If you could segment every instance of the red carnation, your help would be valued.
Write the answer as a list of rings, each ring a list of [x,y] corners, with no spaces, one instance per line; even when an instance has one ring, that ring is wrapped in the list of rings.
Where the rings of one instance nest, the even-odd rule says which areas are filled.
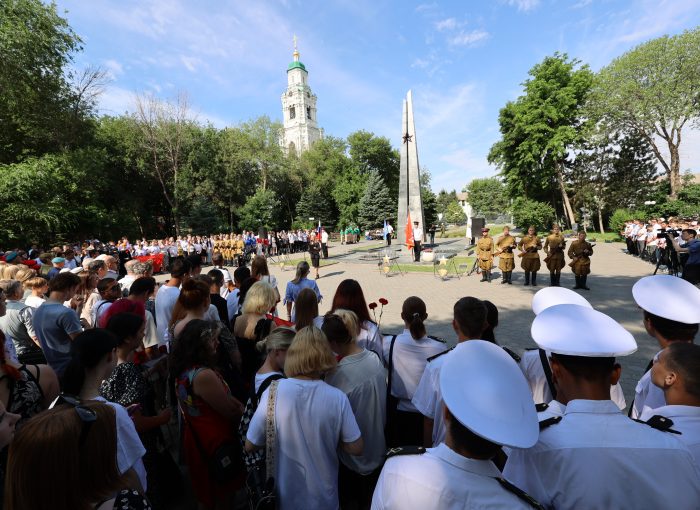
[[[379,303],[384,306],[388,304],[388,300],[384,298],[379,298]]]
[[[378,305],[374,302],[370,302],[368,306],[369,309],[372,310],[376,309]]]

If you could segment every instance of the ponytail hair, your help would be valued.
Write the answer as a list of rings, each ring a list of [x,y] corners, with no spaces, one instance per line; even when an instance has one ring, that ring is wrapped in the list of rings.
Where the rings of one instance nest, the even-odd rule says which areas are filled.
[[[256,347],[258,351],[268,353],[275,350],[284,350],[289,348],[296,334],[296,331],[289,328],[279,327],[270,332],[263,340],[256,342]]]
[[[77,336],[73,341],[71,345],[71,359],[64,372],[62,382],[62,387],[64,392],[71,395],[79,395],[85,382],[86,371],[95,368],[105,355],[114,350],[119,345],[119,340],[115,334],[105,329],[95,328],[86,330]]]
[[[427,332],[424,323],[427,318],[426,306],[424,301],[420,298],[415,296],[411,296],[404,301],[402,308],[401,316],[405,323],[409,325],[409,330],[413,339],[418,340],[426,336]]]

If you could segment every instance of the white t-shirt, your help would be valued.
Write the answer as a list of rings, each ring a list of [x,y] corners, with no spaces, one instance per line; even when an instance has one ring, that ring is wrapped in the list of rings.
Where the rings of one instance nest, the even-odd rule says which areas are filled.
[[[179,287],[173,287],[164,285],[159,288],[155,298],[155,306],[157,330],[160,345],[164,345],[168,343],[167,329],[172,316],[172,312],[180,293]]]
[[[275,428],[276,432],[275,469],[276,490],[281,510],[330,510],[339,508],[338,491],[338,469],[339,463],[337,449],[340,442],[350,443],[359,439],[361,434],[347,397],[344,393],[320,380],[311,381],[292,378],[279,380],[275,408]],[[265,445],[265,425],[269,389],[264,392],[248,429],[247,438],[252,444]]]
[[[417,387],[411,402],[416,409],[427,418],[434,420],[432,435],[432,445],[436,446],[444,441],[446,432],[443,417],[443,402],[439,382],[441,368],[446,358],[452,354],[453,350],[434,359],[428,363]],[[455,349],[459,348],[459,345]]]
[[[255,373],[254,384],[255,392],[257,393],[259,391],[260,387],[265,380],[270,377],[274,375],[284,375],[283,373],[275,371],[271,372],[261,373]]]
[[[419,412],[411,402],[422,375],[423,375],[428,358],[447,350],[446,344],[433,339],[426,336],[418,340],[413,339],[409,330],[405,329],[402,333],[395,338],[392,359],[392,395],[399,399],[397,407],[400,411]],[[389,356],[392,337],[387,335],[384,339],[384,359],[389,366]]]
[[[369,321],[364,321],[361,325],[361,329],[357,339],[357,344],[361,347],[373,351],[381,357],[383,362],[383,340],[376,323]]]
[[[369,474],[379,467],[383,462],[386,449],[384,431],[386,420],[386,371],[380,358],[373,352],[364,349],[359,353],[347,356],[341,359],[336,369],[327,375],[325,381],[329,384],[339,389],[348,396],[352,409],[360,429],[364,444],[363,454],[359,456],[353,456],[339,450],[340,459],[345,466],[358,473],[365,475]]]
[[[37,296],[31,295],[24,300],[25,304],[34,308],[37,308],[46,300],[42,298]]]

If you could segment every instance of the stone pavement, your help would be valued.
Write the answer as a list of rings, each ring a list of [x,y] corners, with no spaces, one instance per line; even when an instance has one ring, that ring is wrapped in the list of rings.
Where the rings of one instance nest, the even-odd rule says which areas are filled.
[[[513,275],[513,285],[501,285],[498,271],[491,283],[481,283],[479,275],[452,277],[444,282],[430,273],[408,273],[401,276],[397,274],[387,277],[379,273],[376,265],[365,263],[339,256],[358,246],[333,245],[330,249],[331,260],[339,260],[336,264],[321,268],[321,277],[317,282],[324,298],[318,309],[322,315],[330,308],[335,289],[342,280],[352,278],[360,282],[368,303],[383,297],[389,301],[381,319],[381,330],[385,335],[401,332],[403,326],[400,316],[402,302],[408,296],[417,295],[426,302],[429,317],[425,324],[429,334],[444,338],[452,345],[456,340],[451,326],[453,305],[462,296],[472,296],[492,301],[499,308],[499,325],[495,332],[498,342],[519,352],[536,346],[530,336],[530,325],[534,315],[531,310],[532,294],[550,282],[546,269],[538,274],[538,287],[523,287],[523,273],[518,266]],[[623,253],[624,243],[597,243],[592,260],[592,273],[587,281],[591,291],[579,291],[596,309],[613,317],[634,335],[639,347],[636,353],[620,360],[623,367],[622,383],[628,403],[632,400],[636,382],[642,374],[648,362],[658,350],[657,342],[647,335],[642,324],[642,314],[632,299],[631,287],[640,277],[652,274],[654,266]],[[270,270],[277,278],[280,292],[283,296],[287,282],[294,278],[294,268],[286,266],[284,271],[277,265],[270,264]],[[563,269],[561,285],[572,289],[574,283],[573,274],[568,266]],[[455,243],[450,243],[450,250],[464,245],[466,240],[462,239]],[[364,241],[358,244],[360,248],[378,243]]]
[[[379,273],[376,263],[361,260],[362,252],[350,253],[354,250],[381,245],[377,242],[363,241],[357,245],[346,246],[337,244],[330,245],[331,265],[321,268],[321,277],[317,282],[324,298],[318,309],[322,315],[329,310],[335,290],[341,281],[349,278],[356,279],[361,285],[368,303],[383,297],[389,301],[381,318],[381,329],[384,334],[398,333],[403,329],[400,313],[403,300],[412,295],[420,296],[426,303],[429,316],[426,325],[429,334],[443,338],[452,346],[456,339],[451,325],[453,304],[462,296],[473,296],[491,301],[499,308],[499,325],[495,332],[498,342],[511,348],[518,353],[535,346],[530,336],[530,326],[534,316],[531,310],[532,294],[549,283],[549,276],[546,270],[538,274],[538,287],[523,287],[523,271],[518,266],[513,274],[513,285],[500,285],[500,274],[496,271],[492,283],[481,283],[479,275],[451,277],[443,281],[429,273],[413,273],[385,275]],[[647,335],[642,324],[642,314],[634,302],[631,293],[632,286],[640,277],[652,274],[654,266],[623,253],[624,243],[596,243],[591,267],[592,273],[587,281],[591,291],[579,291],[598,310],[610,315],[634,335],[639,347],[636,353],[620,360],[623,367],[621,382],[629,405],[634,393],[634,387],[649,361],[658,350],[657,342]],[[279,291],[283,297],[287,283],[295,277],[295,268],[288,265],[283,268],[270,262],[270,271],[277,278]],[[567,265],[562,272],[561,285],[572,289],[574,283],[573,275]],[[465,239],[445,239],[444,248],[451,250],[465,247]],[[290,259],[301,259],[304,254],[295,254]],[[162,281],[168,277],[160,274],[157,280]],[[402,254],[402,260],[406,260],[406,254]]]

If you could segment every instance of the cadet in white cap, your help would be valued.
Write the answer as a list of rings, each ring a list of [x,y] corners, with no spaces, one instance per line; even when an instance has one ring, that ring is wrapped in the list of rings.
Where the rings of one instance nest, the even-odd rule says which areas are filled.
[[[686,281],[670,275],[655,275],[642,278],[633,286],[632,293],[637,304],[643,311],[643,323],[648,334],[656,339],[661,350],[675,342],[692,342],[697,334],[700,321],[700,289]],[[633,403],[630,409],[630,417],[637,419],[645,412],[666,405],[662,390],[656,387],[651,380],[651,368],[658,356],[658,352],[649,363],[644,374],[637,384]]]
[[[439,378],[439,382],[444,402],[443,413],[447,429],[445,441],[429,450],[412,448],[390,450],[373,495],[372,509],[437,509],[444,510],[472,508],[542,508],[522,491],[502,480],[499,470],[491,460],[504,445],[516,448],[527,448],[536,443],[539,431],[535,413],[526,383],[515,362],[501,347],[483,340],[473,340],[459,345],[445,358]]]
[[[445,439],[445,425],[442,413],[443,403],[439,381],[440,371],[444,362],[451,354],[453,350],[449,349],[441,353],[430,357],[411,401],[414,407],[424,416],[423,431],[423,446],[437,446]],[[472,297],[463,297],[455,303],[453,310],[453,328],[458,337],[458,343],[480,338],[487,325],[487,310],[482,300]]]
[[[537,444],[531,448],[511,451],[503,473],[508,480],[527,491],[547,508],[570,509],[664,508],[683,509],[697,508],[700,500],[700,471],[688,449],[672,433],[655,430],[650,424],[638,423],[625,416],[609,398],[611,382],[617,382],[622,369],[614,358],[634,353],[638,347],[632,335],[610,317],[592,309],[578,305],[565,304],[548,307],[533,320],[531,335],[539,347],[552,353],[550,360],[558,399],[567,406],[563,418],[552,418],[553,424],[541,430]]]
[[[549,363],[549,353],[541,349],[526,350],[523,354],[519,365],[528,383],[541,420],[554,416],[562,416],[565,407],[556,398],[556,390],[552,380],[551,367]],[[591,308],[591,304],[582,296],[570,289],[561,287],[549,287],[540,290],[533,296],[532,305],[533,312],[537,315],[551,306],[562,304],[575,304]],[[611,385],[611,398],[621,410],[626,408],[626,402],[623,391],[619,383]]]
[[[653,365],[651,378],[654,385],[663,390],[667,405],[643,413],[641,419],[645,421],[651,419],[656,415],[672,420],[673,424],[672,428],[681,433],[677,438],[682,442],[687,445],[695,459],[696,463],[700,466],[700,345],[683,342],[674,342],[659,354],[657,362]]]

